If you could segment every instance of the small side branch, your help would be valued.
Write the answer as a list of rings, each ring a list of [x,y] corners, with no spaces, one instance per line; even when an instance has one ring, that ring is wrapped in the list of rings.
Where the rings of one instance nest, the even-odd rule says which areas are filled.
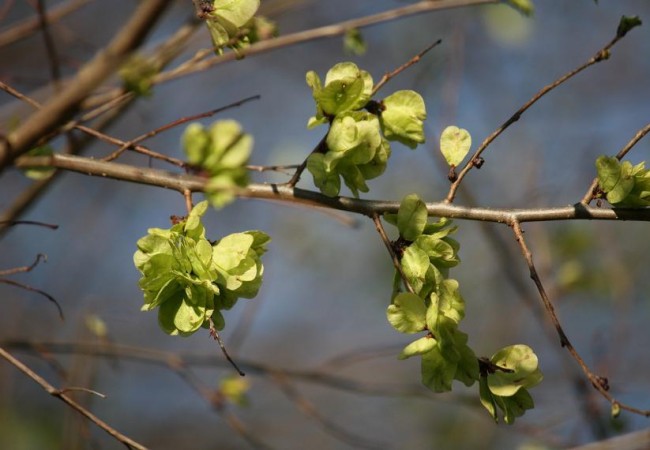
[[[130,148],[139,151],[139,148],[135,145],[158,134],[165,131],[185,123],[203,118],[210,117],[226,110],[240,106],[250,101],[260,99],[260,95],[254,95],[218,108],[209,111],[175,120],[167,124],[139,136],[129,141],[123,143],[119,149],[102,159],[104,161],[111,161],[117,158],[125,151]]]
[[[624,36],[617,33],[616,36],[585,63],[567,73],[552,83],[546,86],[539,91],[527,102],[521,107],[507,120],[484,140],[473,155],[458,174],[457,178],[451,185],[445,201],[449,203],[453,202],[456,192],[464,178],[471,169],[482,164],[481,155],[490,144],[511,125],[520,119],[521,115],[525,112],[545,95],[582,71],[595,64],[608,59],[610,55],[610,49]]]
[[[119,432],[68,396],[63,390],[57,389],[36,373],[27,366],[7,352],[4,348],[0,347],[0,357],[2,357],[42,387],[46,392],[62,401],[94,423],[106,432],[111,436],[131,449],[146,450],[145,446]]]
[[[326,153],[328,149],[326,141],[329,131],[327,132],[319,142],[316,146],[310,153],[306,159],[298,166],[294,174],[290,180],[285,184],[289,187],[295,187],[299,181],[303,172],[307,166],[307,161],[310,155],[316,153]]]
[[[64,316],[63,311],[60,305],[56,299],[52,296],[44,291],[22,283],[7,279],[0,278],[0,283],[2,283],[17,287],[28,291],[35,292],[45,297],[56,306],[61,320],[64,320]]]
[[[568,352],[579,365],[583,372],[594,388],[605,398],[609,401],[612,406],[616,406],[627,411],[648,417],[650,417],[650,410],[644,410],[620,403],[613,397],[609,391],[609,383],[607,378],[594,374],[572,344],[563,329],[561,325],[554,306],[547,294],[535,267],[531,253],[526,243],[523,231],[520,224],[517,220],[513,220],[509,224],[512,228],[517,242],[525,259],[530,272],[530,276],[536,286],[544,307],[559,337],[561,346],[567,349]]]
[[[372,215],[372,219],[379,234],[391,257],[394,266],[399,273],[405,286],[410,293],[415,293],[414,289],[410,284],[404,272],[399,259],[397,255],[394,250],[390,240],[387,235],[384,228],[379,215],[375,213]]]
[[[31,265],[12,268],[13,269],[0,270],[0,276],[5,276],[20,273],[30,272],[32,270],[42,261],[44,262],[47,261],[47,255],[39,253],[34,261]]]
[[[386,73],[374,87],[372,92],[371,97],[375,95],[388,81],[398,75],[405,70],[411,66],[419,62],[423,56],[435,47],[441,44],[442,40],[439,39],[433,43],[423,50],[416,55],[407,62],[394,70],[392,72]]]

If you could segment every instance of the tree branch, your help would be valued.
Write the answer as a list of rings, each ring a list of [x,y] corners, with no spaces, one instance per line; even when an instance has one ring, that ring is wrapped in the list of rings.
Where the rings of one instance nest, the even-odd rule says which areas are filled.
[[[595,208],[586,206],[579,203],[571,206],[536,209],[498,209],[461,206],[440,202],[426,204],[429,215],[457,219],[502,223],[552,221],[577,220],[613,220],[650,221],[650,209],[630,208]],[[54,167],[93,176],[98,176],[175,190],[183,194],[187,190],[194,192],[205,192],[207,179],[198,176],[171,173],[163,170],[102,161],[78,156],[56,154],[50,157],[22,157],[15,162],[18,168],[37,167]],[[309,206],[322,207],[365,215],[372,218],[374,214],[395,213],[399,210],[399,201],[369,200],[347,197],[329,197],[314,191],[273,184],[251,184],[245,188],[236,190],[236,195],[243,198],[252,198],[285,202]]]

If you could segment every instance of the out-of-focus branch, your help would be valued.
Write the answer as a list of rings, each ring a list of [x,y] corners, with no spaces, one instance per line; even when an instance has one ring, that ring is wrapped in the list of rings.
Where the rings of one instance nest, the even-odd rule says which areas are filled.
[[[154,349],[115,344],[79,342],[35,342],[20,340],[0,340],[0,347],[23,351],[34,352],[39,355],[42,351],[61,354],[82,354],[92,356],[134,361],[167,367],[173,370],[180,367],[217,367],[230,370],[230,363],[213,353],[176,353]],[[257,361],[238,358],[240,366],[250,375],[267,376],[279,374],[295,380],[316,384],[339,390],[374,396],[390,396],[419,398],[425,400],[448,401],[467,400],[468,404],[477,405],[473,398],[461,396],[454,396],[454,400],[441,398],[420,385],[406,385],[402,383],[370,382],[360,381],[347,377],[328,373],[322,370],[296,369],[284,369],[268,365]]]
[[[0,34],[0,47],[8,45],[20,40],[28,37],[40,29],[40,21],[39,17],[31,17],[12,26]],[[84,6],[92,0],[71,0],[49,8],[45,16],[48,23],[53,23],[68,15]]]
[[[16,158],[29,150],[39,141],[53,132],[73,115],[83,100],[111,74],[117,69],[124,60],[144,39],[162,13],[172,3],[164,0],[144,0],[138,7],[131,18],[104,50],[100,52],[78,72],[77,76],[58,94],[41,109],[28,118],[17,130],[9,134],[4,140],[0,141],[0,172]]]
[[[7,352],[4,348],[0,347],[0,357],[2,357],[38,384],[47,392],[51,395],[59,399],[74,409],[94,423],[114,438],[125,445],[129,448],[141,450],[146,450],[146,447],[118,431],[92,413],[67,395],[64,390],[57,389],[36,373],[27,366]]]
[[[323,430],[337,439],[355,448],[366,449],[378,449],[385,450],[389,448],[385,443],[375,442],[351,432],[331,420],[320,413],[313,403],[300,393],[298,389],[288,380],[286,376],[279,374],[273,374],[272,379],[289,400],[306,416],[311,418],[319,424]]]

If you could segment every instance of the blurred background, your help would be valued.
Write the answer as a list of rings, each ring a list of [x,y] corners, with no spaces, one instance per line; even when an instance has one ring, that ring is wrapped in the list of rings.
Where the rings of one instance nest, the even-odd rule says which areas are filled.
[[[420,386],[419,359],[399,361],[395,357],[410,338],[391,329],[384,312],[390,300],[393,266],[370,220],[355,216],[352,228],[341,217],[301,207],[253,200],[242,200],[206,216],[209,239],[248,229],[262,229],[274,238],[265,259],[265,281],[257,299],[240,301],[227,315],[222,337],[234,358],[247,371],[247,405],[213,408],[199,386],[214,390],[235,373],[206,331],[184,338],[167,336],[158,328],[156,312],[140,312],[142,298],[132,257],[137,239],[150,227],[168,227],[170,214],[184,215],[184,199],[175,192],[70,173],[61,176],[22,218],[59,224],[58,230],[16,225],[0,241],[0,270],[30,264],[38,253],[47,254],[47,262],[12,279],[46,291],[60,302],[66,317],[62,323],[54,307],[37,294],[0,283],[0,344],[56,386],[83,386],[108,395],[103,399],[84,393],[71,394],[116,429],[154,449],[237,449],[263,445],[278,449],[562,448],[648,427],[647,419],[626,413],[610,420],[609,405],[594,392],[552,333],[510,229],[499,225],[457,221],[462,264],[452,270],[466,302],[466,319],[461,325],[477,355],[489,356],[503,346],[525,342],[536,350],[546,379],[531,392],[537,406],[512,426],[496,425],[478,402],[477,389],[456,384],[451,394],[435,395]],[[234,117],[256,138],[251,164],[299,164],[320,140],[326,128],[305,129],[315,105],[304,79],[308,69],[323,74],[338,61],[353,61],[378,79],[438,39],[444,41],[417,64],[390,81],[380,93],[385,96],[398,89],[414,89],[425,97],[427,143],[414,151],[395,143],[387,171],[363,198],[398,200],[414,191],[427,201],[441,201],[448,191],[447,169],[436,145],[442,129],[453,124],[471,131],[475,147],[542,87],[586,61],[614,37],[621,15],[637,15],[650,22],[650,3],[643,0],[537,0],[535,15],[527,19],[504,6],[483,6],[422,14],[362,29],[368,48],[363,56],[345,53],[342,37],[317,40],[234,61],[155,87],[152,97],[140,99],[105,131],[125,141],[179,118],[210,110],[258,93],[262,98],[202,122]],[[485,166],[469,174],[456,202],[463,205],[508,208],[563,206],[580,201],[595,174],[595,157],[618,152],[650,118],[650,28],[644,24],[615,46],[610,59],[586,70],[539,101],[485,152]],[[539,270],[571,341],[596,373],[607,377],[618,400],[650,409],[649,309],[647,223],[582,222],[526,224],[524,228]],[[0,366],[0,449],[124,448],[4,361]],[[70,76],[108,41],[133,12],[137,2],[118,0],[110,2],[91,1],[50,26],[64,77]],[[380,12],[414,2],[382,0],[265,0],[261,12],[276,22],[282,35]],[[43,39],[39,32],[0,47],[0,80],[37,99],[45,100],[52,89]],[[155,48],[194,14],[191,1],[176,1],[148,39],[146,48]],[[0,178],[0,210],[5,210],[33,182],[11,169]],[[0,92],[0,130],[5,133],[31,110],[7,94]],[[34,1],[4,2],[0,33],[35,14]],[[182,159],[179,141],[184,127],[177,127],[143,143],[157,151]],[[201,27],[172,67],[211,45],[207,30]],[[71,344],[109,343],[119,356],[85,355]],[[627,157],[635,164],[650,157],[650,144],[645,139]],[[83,155],[101,157],[116,149],[97,141]],[[257,182],[285,182],[284,174],[253,174]],[[125,154],[119,162],[149,165],[145,157]],[[309,173],[298,186],[313,189]],[[48,1],[48,9],[65,2]]]

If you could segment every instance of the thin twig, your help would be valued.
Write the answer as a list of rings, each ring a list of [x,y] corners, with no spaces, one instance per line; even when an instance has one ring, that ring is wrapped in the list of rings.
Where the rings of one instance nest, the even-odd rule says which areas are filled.
[[[0,278],[0,283],[11,285],[22,289],[37,293],[45,297],[56,306],[61,320],[64,320],[64,316],[63,311],[60,305],[54,297],[44,291],[16,281],[2,278]]]
[[[0,276],[4,276],[11,275],[17,273],[23,273],[31,271],[34,268],[42,261],[45,262],[47,261],[47,255],[39,253],[34,261],[31,265],[27,266],[23,266],[5,270],[0,270]]]
[[[58,89],[61,76],[58,54],[50,30],[45,4],[45,0],[37,0],[36,5],[37,15],[38,13],[39,27],[43,35],[44,42],[49,65],[51,78]]]
[[[107,398],[107,396],[106,395],[94,390],[86,388],[80,387],[66,387],[68,388],[63,388],[58,391],[63,394],[64,394],[68,392],[76,391],[89,393],[93,395],[97,396],[103,399]]]
[[[327,132],[319,142],[316,146],[310,153],[306,159],[298,166],[294,174],[290,180],[285,185],[289,187],[294,187],[299,181],[303,172],[306,169],[309,156],[316,153],[326,153],[328,150],[327,144],[326,142],[329,131]]]
[[[185,190],[183,193],[185,201],[186,209],[188,213],[188,215],[190,214],[193,208],[192,193],[193,192],[189,190]]]
[[[0,225],[6,226],[8,227],[18,225],[30,225],[39,226],[55,230],[59,228],[59,225],[36,221],[26,220],[1,220]]]
[[[519,120],[522,114],[549,92],[556,88],[574,76],[591,66],[597,63],[608,59],[610,55],[610,49],[623,37],[617,35],[585,63],[567,73],[539,91],[498,128],[489,135],[479,146],[476,151],[470,158],[458,175],[456,179],[451,185],[445,200],[448,203],[453,202],[456,192],[462,181],[471,169],[482,164],[481,154],[497,137],[511,125]]]
[[[47,392],[51,395],[59,399],[71,407],[90,420],[117,440],[130,448],[141,450],[146,450],[145,446],[119,432],[68,396],[62,391],[55,388],[43,378],[20,361],[15,358],[3,348],[0,346],[0,355],[5,359],[38,384]]]
[[[619,151],[615,157],[620,161],[644,136],[650,132],[650,123],[649,123],[638,131],[632,139]],[[597,193],[598,183],[598,179],[599,178],[595,177],[592,182],[586,193],[581,201],[582,204],[587,205],[593,200]]]
[[[209,318],[209,327],[210,335],[213,339],[217,341],[224,355],[230,364],[233,366],[240,376],[245,376],[245,374],[230,356],[227,351],[224,344],[219,335],[212,318]]]
[[[614,398],[609,391],[609,386],[607,378],[596,375],[590,369],[570,341],[563,329],[561,325],[554,306],[547,294],[535,267],[531,253],[526,243],[523,231],[520,224],[516,219],[509,223],[512,228],[517,242],[525,259],[530,272],[530,276],[536,286],[545,309],[559,337],[561,347],[566,348],[569,353],[579,365],[585,375],[595,389],[605,398],[609,401],[612,406],[617,405],[622,409],[637,414],[650,417],[650,410],[645,410],[637,408],[621,403]]]
[[[416,55],[407,62],[402,65],[391,72],[384,74],[380,80],[374,87],[372,91],[371,97],[375,95],[388,81],[398,75],[405,70],[411,66],[419,62],[423,56],[435,47],[440,44],[443,40],[439,39],[433,43],[423,50]]]
[[[128,149],[138,150],[135,145],[160,133],[193,120],[209,117],[226,110],[240,106],[250,101],[260,99],[260,95],[254,95],[218,108],[198,114],[177,119],[167,124],[139,136],[131,140],[124,143],[120,148],[101,160],[105,161],[111,161],[115,159]]]
[[[162,44],[155,48],[150,58],[155,61],[161,67],[167,66],[182,50],[185,44],[197,30],[199,24],[193,21],[188,21],[175,32]],[[100,121],[93,124],[94,129],[98,131],[105,128],[117,118],[120,113],[133,104],[136,98],[132,92],[126,92],[90,111],[80,116],[78,120],[73,122],[76,126],[81,122],[92,120],[100,114],[104,114]],[[56,170],[51,176],[35,182],[19,195],[0,216],[0,220],[13,221],[21,215],[58,177],[61,172]],[[77,139],[74,143],[74,147],[66,149],[66,153],[79,153],[90,141],[87,136],[86,139]],[[183,162],[174,158],[165,157],[166,162],[182,167]],[[8,230],[8,226],[0,226],[0,240]],[[98,135],[98,138],[110,141],[110,136]],[[63,128],[67,131],[72,123],[68,123]],[[117,145],[122,145],[120,140],[111,143]],[[86,130],[88,136],[94,136]]]
[[[402,279],[403,283],[409,292],[415,294],[415,292],[413,288],[410,284],[406,275],[404,272],[400,262],[400,260],[394,250],[390,240],[387,235],[384,228],[379,215],[376,213],[372,215],[372,219],[378,232],[390,255],[392,261],[395,268],[399,273]]]

